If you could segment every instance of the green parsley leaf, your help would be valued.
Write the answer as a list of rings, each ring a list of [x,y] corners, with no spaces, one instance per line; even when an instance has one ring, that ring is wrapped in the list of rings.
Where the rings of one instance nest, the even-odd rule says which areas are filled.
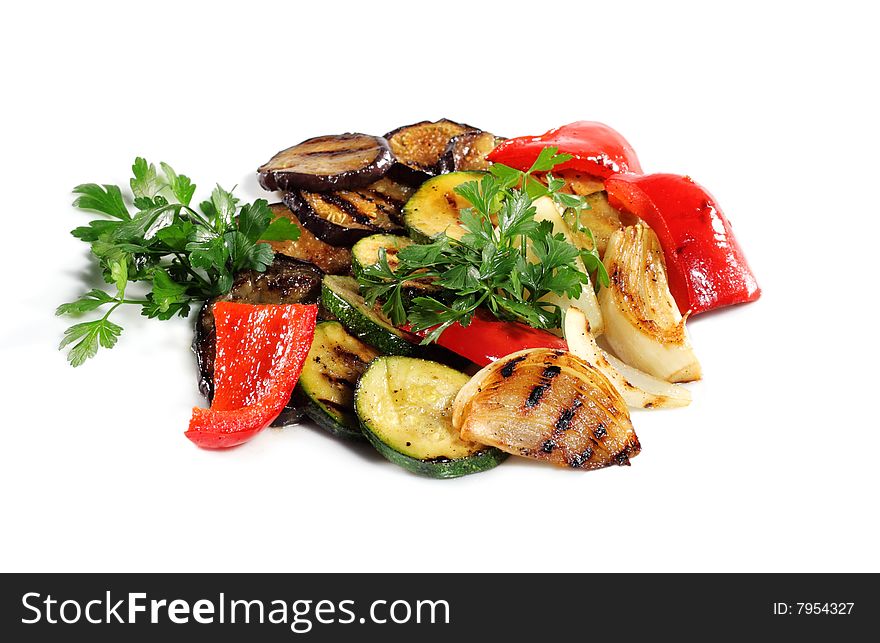
[[[59,316],[80,314],[94,310],[105,304],[116,302],[118,300],[104,291],[97,289],[92,289],[73,302],[63,304],[57,307],[55,314]]]
[[[119,186],[86,184],[75,187],[75,206],[109,215],[112,220],[94,220],[71,231],[74,236],[88,243],[106,281],[117,286],[116,297],[100,289],[92,290],[74,301],[63,304],[55,311],[60,315],[75,315],[92,312],[107,304],[107,312],[102,318],[73,326],[66,333],[61,348],[69,347],[68,359],[76,367],[97,353],[99,347],[112,348],[122,329],[107,319],[121,305],[138,305],[145,317],[166,320],[176,315],[186,317],[195,303],[230,291],[237,271],[244,270],[264,271],[275,258],[271,247],[260,240],[296,240],[300,232],[297,226],[283,216],[275,219],[263,198],[242,206],[233,194],[217,185],[209,199],[200,203],[198,210],[190,206],[196,187],[189,178],[178,174],[168,163],[160,163],[162,175],[145,158],[137,157],[132,167],[131,194],[123,196]],[[126,288],[130,282],[142,282],[150,287],[142,299],[126,299]],[[127,197],[138,211],[132,217],[125,205]]]
[[[73,189],[73,193],[82,195],[74,200],[73,205],[81,209],[97,211],[121,220],[129,219],[130,215],[122,197],[121,191],[116,185],[101,185],[90,183],[78,185]]]
[[[196,187],[186,175],[178,175],[171,166],[161,161],[160,165],[165,175],[171,191],[180,204],[189,206],[195,191]]]
[[[76,344],[68,351],[68,360],[72,366],[76,367],[81,365],[88,359],[95,356],[98,350],[99,346],[109,349],[114,346],[122,331],[121,327],[104,318],[99,319],[74,325],[67,329],[59,346],[60,350],[71,344]]]
[[[149,163],[142,157],[137,157],[132,166],[133,177],[130,181],[130,187],[135,197],[154,198],[167,184],[158,174],[154,165]]]
[[[285,217],[279,217],[272,221],[260,236],[260,240],[269,241],[295,241],[299,239],[300,235],[300,228],[289,219]]]

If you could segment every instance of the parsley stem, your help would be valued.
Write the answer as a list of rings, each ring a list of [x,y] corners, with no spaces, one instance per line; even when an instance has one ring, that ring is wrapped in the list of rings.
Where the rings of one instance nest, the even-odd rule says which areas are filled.
[[[214,284],[204,278],[193,269],[183,254],[179,252],[175,252],[174,254],[180,262],[181,266],[192,276],[202,284],[202,286],[210,290],[214,289]]]

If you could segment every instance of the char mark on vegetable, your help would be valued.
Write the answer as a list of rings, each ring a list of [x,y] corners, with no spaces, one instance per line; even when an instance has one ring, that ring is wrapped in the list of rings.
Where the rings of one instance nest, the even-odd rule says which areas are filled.
[[[582,401],[579,397],[574,400],[571,407],[563,410],[559,416],[554,426],[554,434],[557,435],[566,431],[571,427],[571,423],[577,411],[582,405]]]
[[[507,378],[513,375],[515,368],[517,364],[525,359],[525,356],[519,356],[508,361],[502,368],[500,372],[503,378]]]

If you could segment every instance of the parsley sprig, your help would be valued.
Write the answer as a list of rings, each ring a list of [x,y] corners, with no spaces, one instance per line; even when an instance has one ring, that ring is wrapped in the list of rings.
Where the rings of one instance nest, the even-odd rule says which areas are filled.
[[[195,208],[191,206],[196,187],[188,177],[177,173],[168,164],[160,163],[161,171],[139,156],[133,164],[128,201],[117,185],[82,184],[72,190],[78,196],[72,205],[107,216],[72,230],[72,235],[89,244],[106,282],[115,288],[115,294],[101,289],[92,289],[73,302],[63,304],[57,308],[56,315],[80,315],[107,307],[100,318],[72,325],[65,333],[60,348],[68,348],[68,360],[74,366],[79,366],[98,352],[99,347],[113,348],[123,328],[108,319],[122,305],[140,305],[143,316],[166,320],[176,315],[187,317],[193,304],[227,292],[232,286],[234,273],[245,268],[264,272],[275,256],[267,240],[297,240],[300,230],[286,218],[274,219],[265,199],[259,199],[250,204],[241,204],[233,194],[217,185],[209,198]],[[143,297],[128,297],[126,290],[132,282],[144,282],[147,291]],[[135,213],[131,214],[128,203],[133,206]]]
[[[579,256],[589,272],[597,272],[597,284],[608,285],[608,277],[593,243],[591,249],[578,249],[561,233],[554,233],[551,221],[535,221],[535,199],[549,197],[592,238],[592,233],[580,223],[580,214],[590,206],[583,197],[562,192],[565,182],[549,173],[553,168],[571,158],[553,146],[543,150],[529,170],[524,172],[496,163],[481,180],[464,183],[454,190],[472,205],[460,212],[460,223],[466,231],[460,241],[441,234],[427,245],[412,245],[399,250],[397,269],[391,270],[383,248],[377,263],[364,269],[359,277],[362,292],[370,305],[380,301],[383,312],[397,325],[408,323],[417,331],[431,329],[422,343],[434,342],[445,329],[457,322],[467,327],[478,307],[486,307],[498,319],[522,321],[537,328],[557,328],[561,326],[560,306],[543,299],[550,293],[576,299],[590,282],[590,277],[579,268],[576,260]],[[428,279],[442,289],[436,296],[420,296],[407,301],[403,284],[413,279]],[[532,175],[537,172],[547,173],[543,183]]]

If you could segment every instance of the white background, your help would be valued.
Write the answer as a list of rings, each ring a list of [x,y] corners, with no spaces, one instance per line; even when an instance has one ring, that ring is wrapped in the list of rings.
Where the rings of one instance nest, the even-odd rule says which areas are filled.
[[[0,570],[152,571],[509,570],[618,571],[649,570],[878,571],[877,291],[878,174],[877,23],[861,3],[624,3],[442,3],[210,3],[17,3],[7,6],[2,28],[2,276],[2,437],[0,473]],[[512,459],[492,472],[447,482],[421,479],[307,426],[265,432],[245,447],[221,453],[198,450],[182,436],[197,394],[189,321],[160,322],[122,315],[125,331],[117,347],[75,371],[55,348],[68,321],[53,317],[53,308],[93,285],[86,247],[67,233],[90,218],[70,207],[72,186],[86,181],[125,183],[133,156],[166,161],[195,179],[203,196],[214,182],[233,186],[248,200],[260,195],[253,170],[276,151],[314,135],[347,131],[382,132],[417,119],[448,117],[510,136],[536,133],[576,119],[601,120],[620,130],[636,148],[646,171],[687,172],[714,192],[730,219],[765,293],[759,303],[694,319],[690,329],[706,375],[687,410],[633,414],[643,451],[630,467],[583,474]]]

